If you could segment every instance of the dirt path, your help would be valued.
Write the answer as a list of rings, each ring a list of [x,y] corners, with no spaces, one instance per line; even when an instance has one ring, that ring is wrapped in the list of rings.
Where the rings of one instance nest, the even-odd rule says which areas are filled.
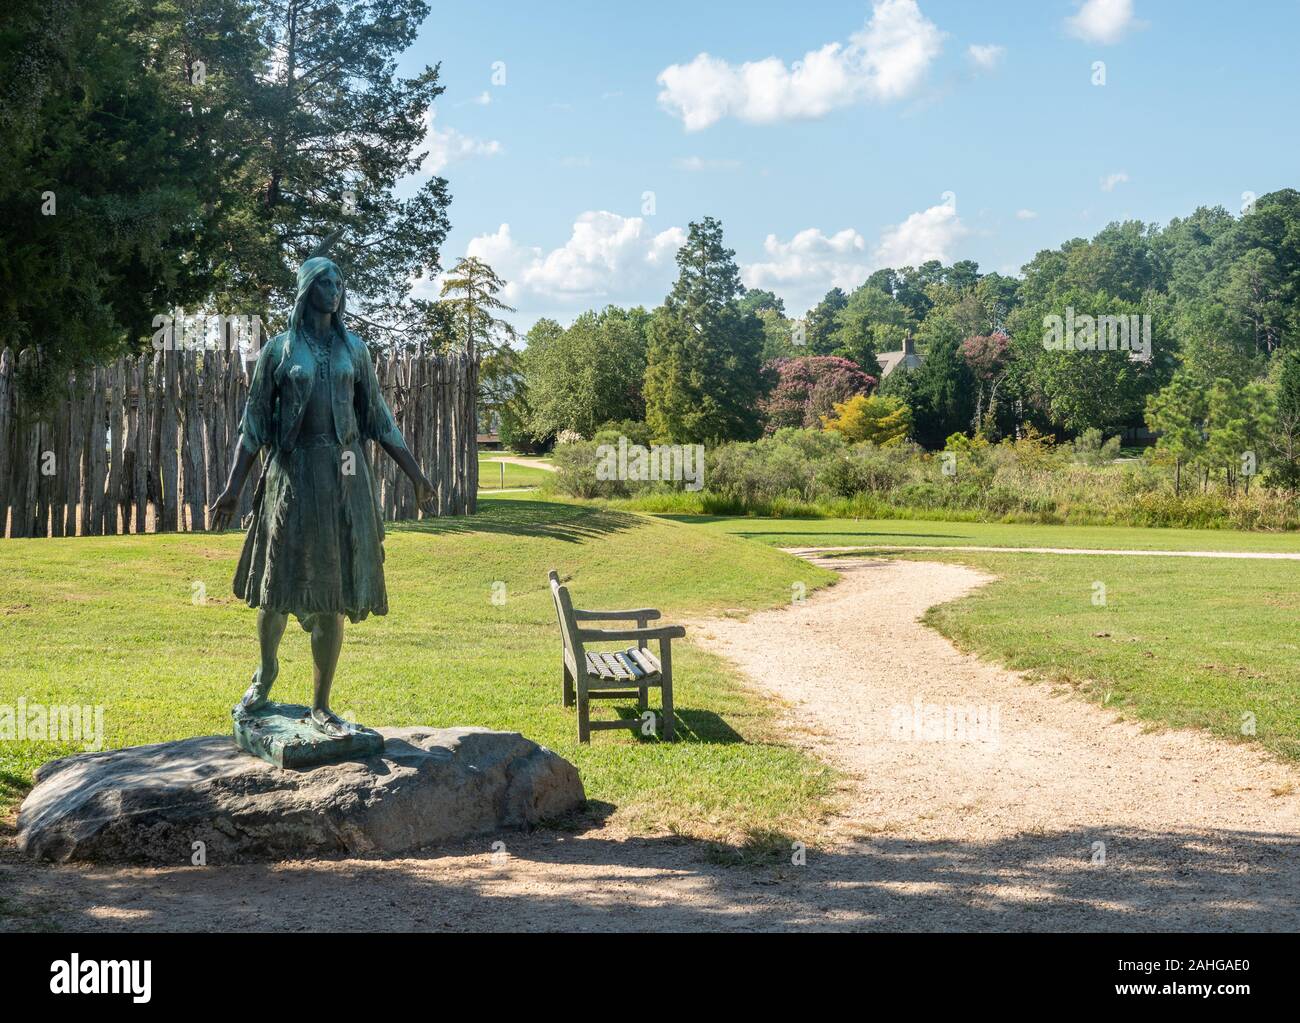
[[[802,866],[744,868],[715,865],[700,845],[672,838],[628,839],[610,825],[578,834],[502,835],[506,849],[493,854],[491,840],[405,859],[325,861],[253,866],[121,870],[37,866],[18,860],[9,841],[0,855],[0,925],[13,928],[527,930],[771,929],[1004,930],[1300,929],[1300,772],[1246,749],[1187,732],[1148,733],[1108,712],[964,655],[915,619],[930,606],[956,598],[985,580],[967,567],[926,562],[834,559],[842,581],[794,607],[694,626],[692,639],[733,658],[756,682],[784,700],[791,737],[846,772],[846,810]],[[948,739],[904,738],[918,702],[924,707],[986,708],[987,734]]]

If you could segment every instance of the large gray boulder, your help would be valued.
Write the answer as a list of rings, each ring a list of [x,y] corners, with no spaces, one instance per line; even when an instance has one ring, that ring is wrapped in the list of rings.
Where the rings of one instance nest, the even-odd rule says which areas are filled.
[[[200,841],[209,864],[255,859],[282,859],[327,854],[401,853],[431,844],[530,825],[569,812],[584,803],[584,789],[573,764],[517,733],[474,728],[439,729],[411,727],[379,729],[386,741],[382,754],[298,771],[281,769],[236,748],[230,736],[214,736],[72,756],[45,764],[36,773],[37,784],[21,806],[18,822],[18,846],[35,857],[57,861],[190,863]]]

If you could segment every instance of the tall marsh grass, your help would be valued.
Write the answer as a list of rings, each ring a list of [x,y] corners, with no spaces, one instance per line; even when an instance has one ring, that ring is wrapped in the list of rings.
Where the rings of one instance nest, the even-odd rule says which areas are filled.
[[[1179,492],[1175,494],[1175,469],[1154,449],[1138,459],[1114,459],[1113,446],[1059,446],[1037,436],[991,445],[954,437],[945,451],[931,453],[910,444],[883,447],[845,443],[839,434],[787,428],[754,443],[729,443],[707,450],[704,490],[690,492],[668,483],[596,479],[596,441],[561,445],[554,457],[559,470],[546,486],[559,495],[608,501],[616,506],[658,513],[768,517],[907,518],[1011,523],[1287,530],[1300,528],[1300,505],[1292,494],[1265,485],[1266,476],[1231,494],[1214,468],[1184,466]]]

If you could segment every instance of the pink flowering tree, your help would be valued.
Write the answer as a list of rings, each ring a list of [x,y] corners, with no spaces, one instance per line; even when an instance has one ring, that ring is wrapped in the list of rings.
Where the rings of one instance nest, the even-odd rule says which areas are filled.
[[[768,396],[761,404],[765,425],[765,433],[770,435],[782,427],[819,428],[822,417],[832,415],[834,404],[846,402],[856,395],[869,393],[877,384],[876,378],[864,372],[850,360],[834,356],[808,356],[775,360],[767,367],[776,375],[776,382]]]

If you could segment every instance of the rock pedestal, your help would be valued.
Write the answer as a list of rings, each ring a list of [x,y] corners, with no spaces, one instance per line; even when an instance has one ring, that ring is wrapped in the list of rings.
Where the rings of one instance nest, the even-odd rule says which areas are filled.
[[[200,841],[208,865],[248,860],[407,852],[427,845],[531,825],[581,807],[586,797],[576,768],[562,757],[517,733],[471,728],[442,729],[409,727],[378,729],[385,742],[382,754],[299,770],[282,769],[236,748],[230,736],[214,736],[72,756],[43,765],[18,817],[18,845],[29,854],[46,860],[190,864]]]

